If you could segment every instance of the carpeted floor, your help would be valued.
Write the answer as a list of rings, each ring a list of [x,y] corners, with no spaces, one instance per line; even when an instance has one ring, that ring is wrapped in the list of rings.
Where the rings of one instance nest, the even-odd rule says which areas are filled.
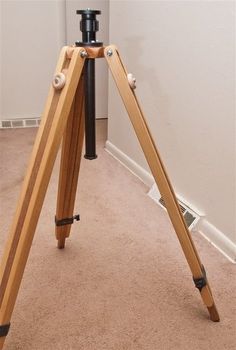
[[[98,121],[98,159],[93,161],[83,159],[79,182],[75,213],[80,212],[81,221],[73,225],[72,233],[64,250],[57,250],[54,234],[54,220],[59,162],[57,160],[42,212],[12,319],[11,328],[5,344],[5,350],[158,350],[232,350],[236,348],[236,300],[235,295],[236,279],[235,267],[198,234],[194,233],[194,240],[207,270],[208,276],[221,317],[221,323],[211,322],[198,292],[194,287],[190,272],[166,213],[147,196],[148,188],[143,184],[104,150],[106,121]],[[1,130],[0,154],[1,220],[0,248],[2,253],[8,230],[15,208],[17,198],[35,135],[36,129]]]

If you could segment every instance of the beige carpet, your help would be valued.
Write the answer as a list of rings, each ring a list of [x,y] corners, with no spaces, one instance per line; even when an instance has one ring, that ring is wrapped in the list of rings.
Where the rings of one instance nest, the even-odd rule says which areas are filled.
[[[81,221],[73,225],[72,233],[66,244],[65,250],[57,250],[54,234],[54,218],[57,187],[58,159],[56,164],[37,230],[12,319],[11,327],[5,346],[5,350],[142,350],[170,350],[174,349],[187,350],[236,350],[236,333],[235,266],[228,261],[198,234],[194,233],[194,240],[207,271],[221,317],[221,323],[209,322],[207,310],[202,303],[198,290],[194,288],[192,277],[166,213],[146,195],[148,188],[130,173],[104,150],[106,121],[98,121],[98,159],[93,161],[83,159],[75,213],[80,212]],[[22,180],[35,135],[36,129],[1,130],[0,157],[1,210],[0,245],[2,252]]]

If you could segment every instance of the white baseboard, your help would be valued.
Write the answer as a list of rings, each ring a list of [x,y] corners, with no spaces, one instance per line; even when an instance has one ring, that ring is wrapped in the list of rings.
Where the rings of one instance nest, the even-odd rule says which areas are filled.
[[[36,117],[38,118],[33,117],[31,118],[24,118],[6,119],[0,119],[0,129],[22,128],[34,127],[38,127],[40,125],[41,117]],[[106,117],[99,116],[101,117],[96,117],[96,120],[103,120],[108,118]]]
[[[116,159],[123,165],[132,173],[136,176],[144,183],[148,186],[150,187],[154,184],[154,179],[152,175],[147,171],[139,165],[124,153],[109,141],[106,141],[105,149]]]
[[[199,223],[197,227],[198,232],[205,238],[216,248],[226,257],[232,262],[236,264],[236,244],[233,243],[224,233],[219,230],[208,221],[204,217]]]
[[[224,233],[219,230],[209,222],[205,216],[201,218],[197,225],[197,231],[206,239],[220,252],[233,263],[236,263],[236,246]],[[110,154],[128,169],[132,173],[140,179],[144,183],[151,188],[155,181],[152,175],[119,149],[109,141],[107,140],[105,148],[108,152]],[[182,197],[177,195],[177,197],[186,203],[186,202]],[[188,206],[191,208],[191,205]]]

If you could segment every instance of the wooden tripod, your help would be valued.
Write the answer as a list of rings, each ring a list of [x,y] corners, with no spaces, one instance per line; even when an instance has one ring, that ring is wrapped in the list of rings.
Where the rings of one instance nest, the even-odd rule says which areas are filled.
[[[207,307],[212,321],[219,321],[219,317],[205,272],[183,217],[172,187],[134,92],[132,83],[127,77],[126,71],[115,46],[106,47],[64,47],[61,52],[56,69],[56,75],[48,97],[43,117],[34,146],[32,156],[24,182],[20,197],[1,265],[0,274],[0,349],[2,349],[10,324],[10,320],[20,285],[32,242],[37,223],[48,185],[56,156],[63,137],[56,219],[56,235],[59,249],[64,247],[66,237],[70,234],[71,225],[74,219],[73,213],[84,134],[84,101],[83,78],[83,66],[86,58],[94,58],[105,57],[113,76],[135,131],[160,192],[164,200],[171,220],[192,273],[195,284],[199,290],[204,303]]]

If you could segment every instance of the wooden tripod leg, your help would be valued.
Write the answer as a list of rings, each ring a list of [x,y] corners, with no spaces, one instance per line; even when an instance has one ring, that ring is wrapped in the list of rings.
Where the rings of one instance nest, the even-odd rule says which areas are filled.
[[[69,237],[71,227],[71,223],[73,223],[74,219],[79,220],[79,215],[73,216],[74,205],[75,201],[78,178],[84,137],[84,97],[83,80],[82,77],[80,83],[77,89],[76,93],[70,113],[63,139],[61,155],[61,159],[57,201],[56,222],[56,237],[58,241],[58,248],[64,248],[66,237]]]
[[[204,303],[207,307],[212,321],[219,321],[219,317],[204,269],[197,252],[177,201],[175,194],[160,157],[138,102],[133,90],[130,85],[127,78],[127,74],[115,46],[110,46],[105,49],[105,56],[127,111],[147,161],[154,177],[155,181],[164,200],[170,218],[192,273],[196,286],[199,290]]]
[[[57,67],[56,73],[63,71],[66,76],[65,86],[60,90],[55,90],[51,87],[46,105],[43,119],[37,136],[32,155],[23,185],[16,212],[10,232],[9,238],[0,268],[0,349],[3,347],[4,341],[8,331],[11,317],[30,249],[43,202],[55,159],[57,154],[68,117],[81,74],[84,60],[80,55],[82,48],[74,48],[72,53],[71,48],[65,47],[61,53]]]

